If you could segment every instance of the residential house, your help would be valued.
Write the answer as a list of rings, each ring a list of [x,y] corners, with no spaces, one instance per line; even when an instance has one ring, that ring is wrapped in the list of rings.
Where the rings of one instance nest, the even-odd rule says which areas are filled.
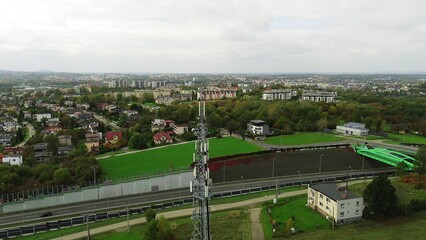
[[[124,110],[123,113],[124,114],[128,117],[136,116],[138,115],[138,111],[134,110]]]
[[[23,161],[22,155],[14,154],[12,155],[8,155],[3,157],[1,161],[3,162],[1,163],[7,163],[11,165],[19,166],[22,165]]]
[[[97,133],[90,133],[85,135],[85,144],[88,150],[88,152],[98,152],[100,144],[99,143],[100,139],[101,139],[99,134]]]
[[[353,122],[349,122],[341,126],[337,126],[336,129],[337,132],[350,135],[365,136],[367,136],[369,131],[369,129],[365,128],[365,124]]]
[[[119,142],[122,138],[122,132],[107,132],[105,135],[105,143],[110,143],[108,144],[115,145],[119,143]]]
[[[2,160],[5,155],[4,154],[0,152],[0,163],[2,163]]]
[[[49,113],[44,113],[42,114],[34,114],[33,116],[34,120],[35,118],[37,122],[41,122],[43,118],[44,119],[49,119],[51,118],[51,114]]]
[[[48,150],[48,144],[46,143],[38,143],[36,144],[35,144],[33,148],[34,150],[34,152],[47,152]]]
[[[34,155],[34,160],[38,163],[42,163],[50,161],[52,156],[52,152],[35,152]]]
[[[188,126],[186,125],[179,125],[175,124],[173,127],[173,130],[176,135],[181,135],[186,133],[187,131],[188,133]]]
[[[70,145],[63,147],[58,147],[58,158],[62,159],[63,158],[69,154],[69,152],[75,150],[75,147],[73,146],[68,146]]]
[[[322,183],[318,184],[313,184],[309,185],[308,189],[308,193],[307,200],[309,206],[322,214],[326,216],[337,224],[341,224],[360,220],[362,219],[363,209],[364,209],[363,198],[358,196],[352,192],[349,191],[344,188],[340,187],[333,183]]]
[[[151,132],[160,131],[164,130],[164,128],[173,128],[174,124],[174,122],[173,120],[155,119],[154,120],[151,124]]]
[[[0,137],[0,145],[5,146],[11,146],[12,142],[13,135],[11,134],[1,134]]]
[[[58,135],[59,145],[64,146],[71,146],[72,144],[72,137],[67,135],[60,135],[59,137]]]
[[[168,133],[164,132],[158,132],[160,133],[156,133],[153,137],[154,143],[157,145],[171,143],[173,143],[173,139]]]

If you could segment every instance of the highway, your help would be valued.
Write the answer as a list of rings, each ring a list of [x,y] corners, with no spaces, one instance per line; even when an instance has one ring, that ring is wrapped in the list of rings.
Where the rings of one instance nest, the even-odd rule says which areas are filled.
[[[47,221],[50,219],[57,219],[63,217],[81,215],[85,213],[107,212],[111,209],[125,209],[129,204],[129,207],[136,206],[145,206],[186,197],[190,197],[189,189],[189,188],[178,189],[166,191],[154,192],[136,195],[130,195],[126,197],[114,198],[89,202],[83,202],[44,209],[3,214],[0,215],[0,228],[6,228],[3,226],[13,224],[24,225],[28,222],[36,220]],[[297,175],[284,177],[242,181],[216,184],[213,183],[212,194],[236,190],[247,189],[256,187],[273,186],[276,184],[280,184],[338,177],[342,177],[348,174],[355,175],[383,171],[376,169],[362,171],[358,170],[354,170],[350,173],[347,171],[323,173],[321,174]],[[39,216],[46,211],[52,211],[53,217],[40,219]]]

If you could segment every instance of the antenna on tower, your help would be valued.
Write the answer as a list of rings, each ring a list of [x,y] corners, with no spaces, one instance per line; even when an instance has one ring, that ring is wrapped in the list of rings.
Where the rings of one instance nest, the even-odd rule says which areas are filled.
[[[199,105],[199,122],[195,129],[195,134],[197,137],[195,144],[195,152],[193,158],[194,174],[193,179],[190,183],[190,188],[193,198],[193,204],[192,221],[193,223],[192,240],[211,240],[210,229],[210,214],[209,201],[211,197],[210,189],[211,185],[211,182],[208,165],[209,156],[208,152],[209,150],[209,146],[207,138],[208,130],[204,123],[206,119],[205,114],[204,89],[200,87],[199,92],[200,92]]]

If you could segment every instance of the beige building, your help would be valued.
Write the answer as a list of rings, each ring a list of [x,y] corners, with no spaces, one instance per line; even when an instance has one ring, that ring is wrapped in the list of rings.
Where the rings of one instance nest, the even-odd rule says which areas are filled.
[[[320,184],[313,184],[308,187],[308,205],[315,210],[319,212],[335,222],[337,224],[341,224],[361,220],[363,212],[364,207],[363,198],[358,196],[350,191],[345,190],[345,188],[339,187],[333,183],[322,183]]]
[[[188,132],[188,126],[186,125],[176,125],[176,123],[173,127],[173,130],[176,135],[181,135],[187,132]]]

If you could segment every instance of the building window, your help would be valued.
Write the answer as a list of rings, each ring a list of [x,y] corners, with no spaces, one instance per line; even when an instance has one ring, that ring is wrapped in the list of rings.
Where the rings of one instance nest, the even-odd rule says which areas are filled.
[[[341,208],[344,208],[344,203],[341,203]]]
[[[323,195],[321,193],[320,195],[320,199],[323,199]]]
[[[328,198],[326,198],[326,202],[328,202],[329,204],[330,200],[329,198]]]
[[[340,212],[340,217],[344,217],[344,212]]]
[[[326,209],[329,210],[329,208],[330,207],[326,206]]]
[[[360,202],[358,200],[356,203],[356,206],[359,206]]]
[[[318,203],[320,204],[318,205],[323,206],[323,203],[321,202]]]
[[[356,210],[356,213],[354,214],[359,215],[359,210]]]

